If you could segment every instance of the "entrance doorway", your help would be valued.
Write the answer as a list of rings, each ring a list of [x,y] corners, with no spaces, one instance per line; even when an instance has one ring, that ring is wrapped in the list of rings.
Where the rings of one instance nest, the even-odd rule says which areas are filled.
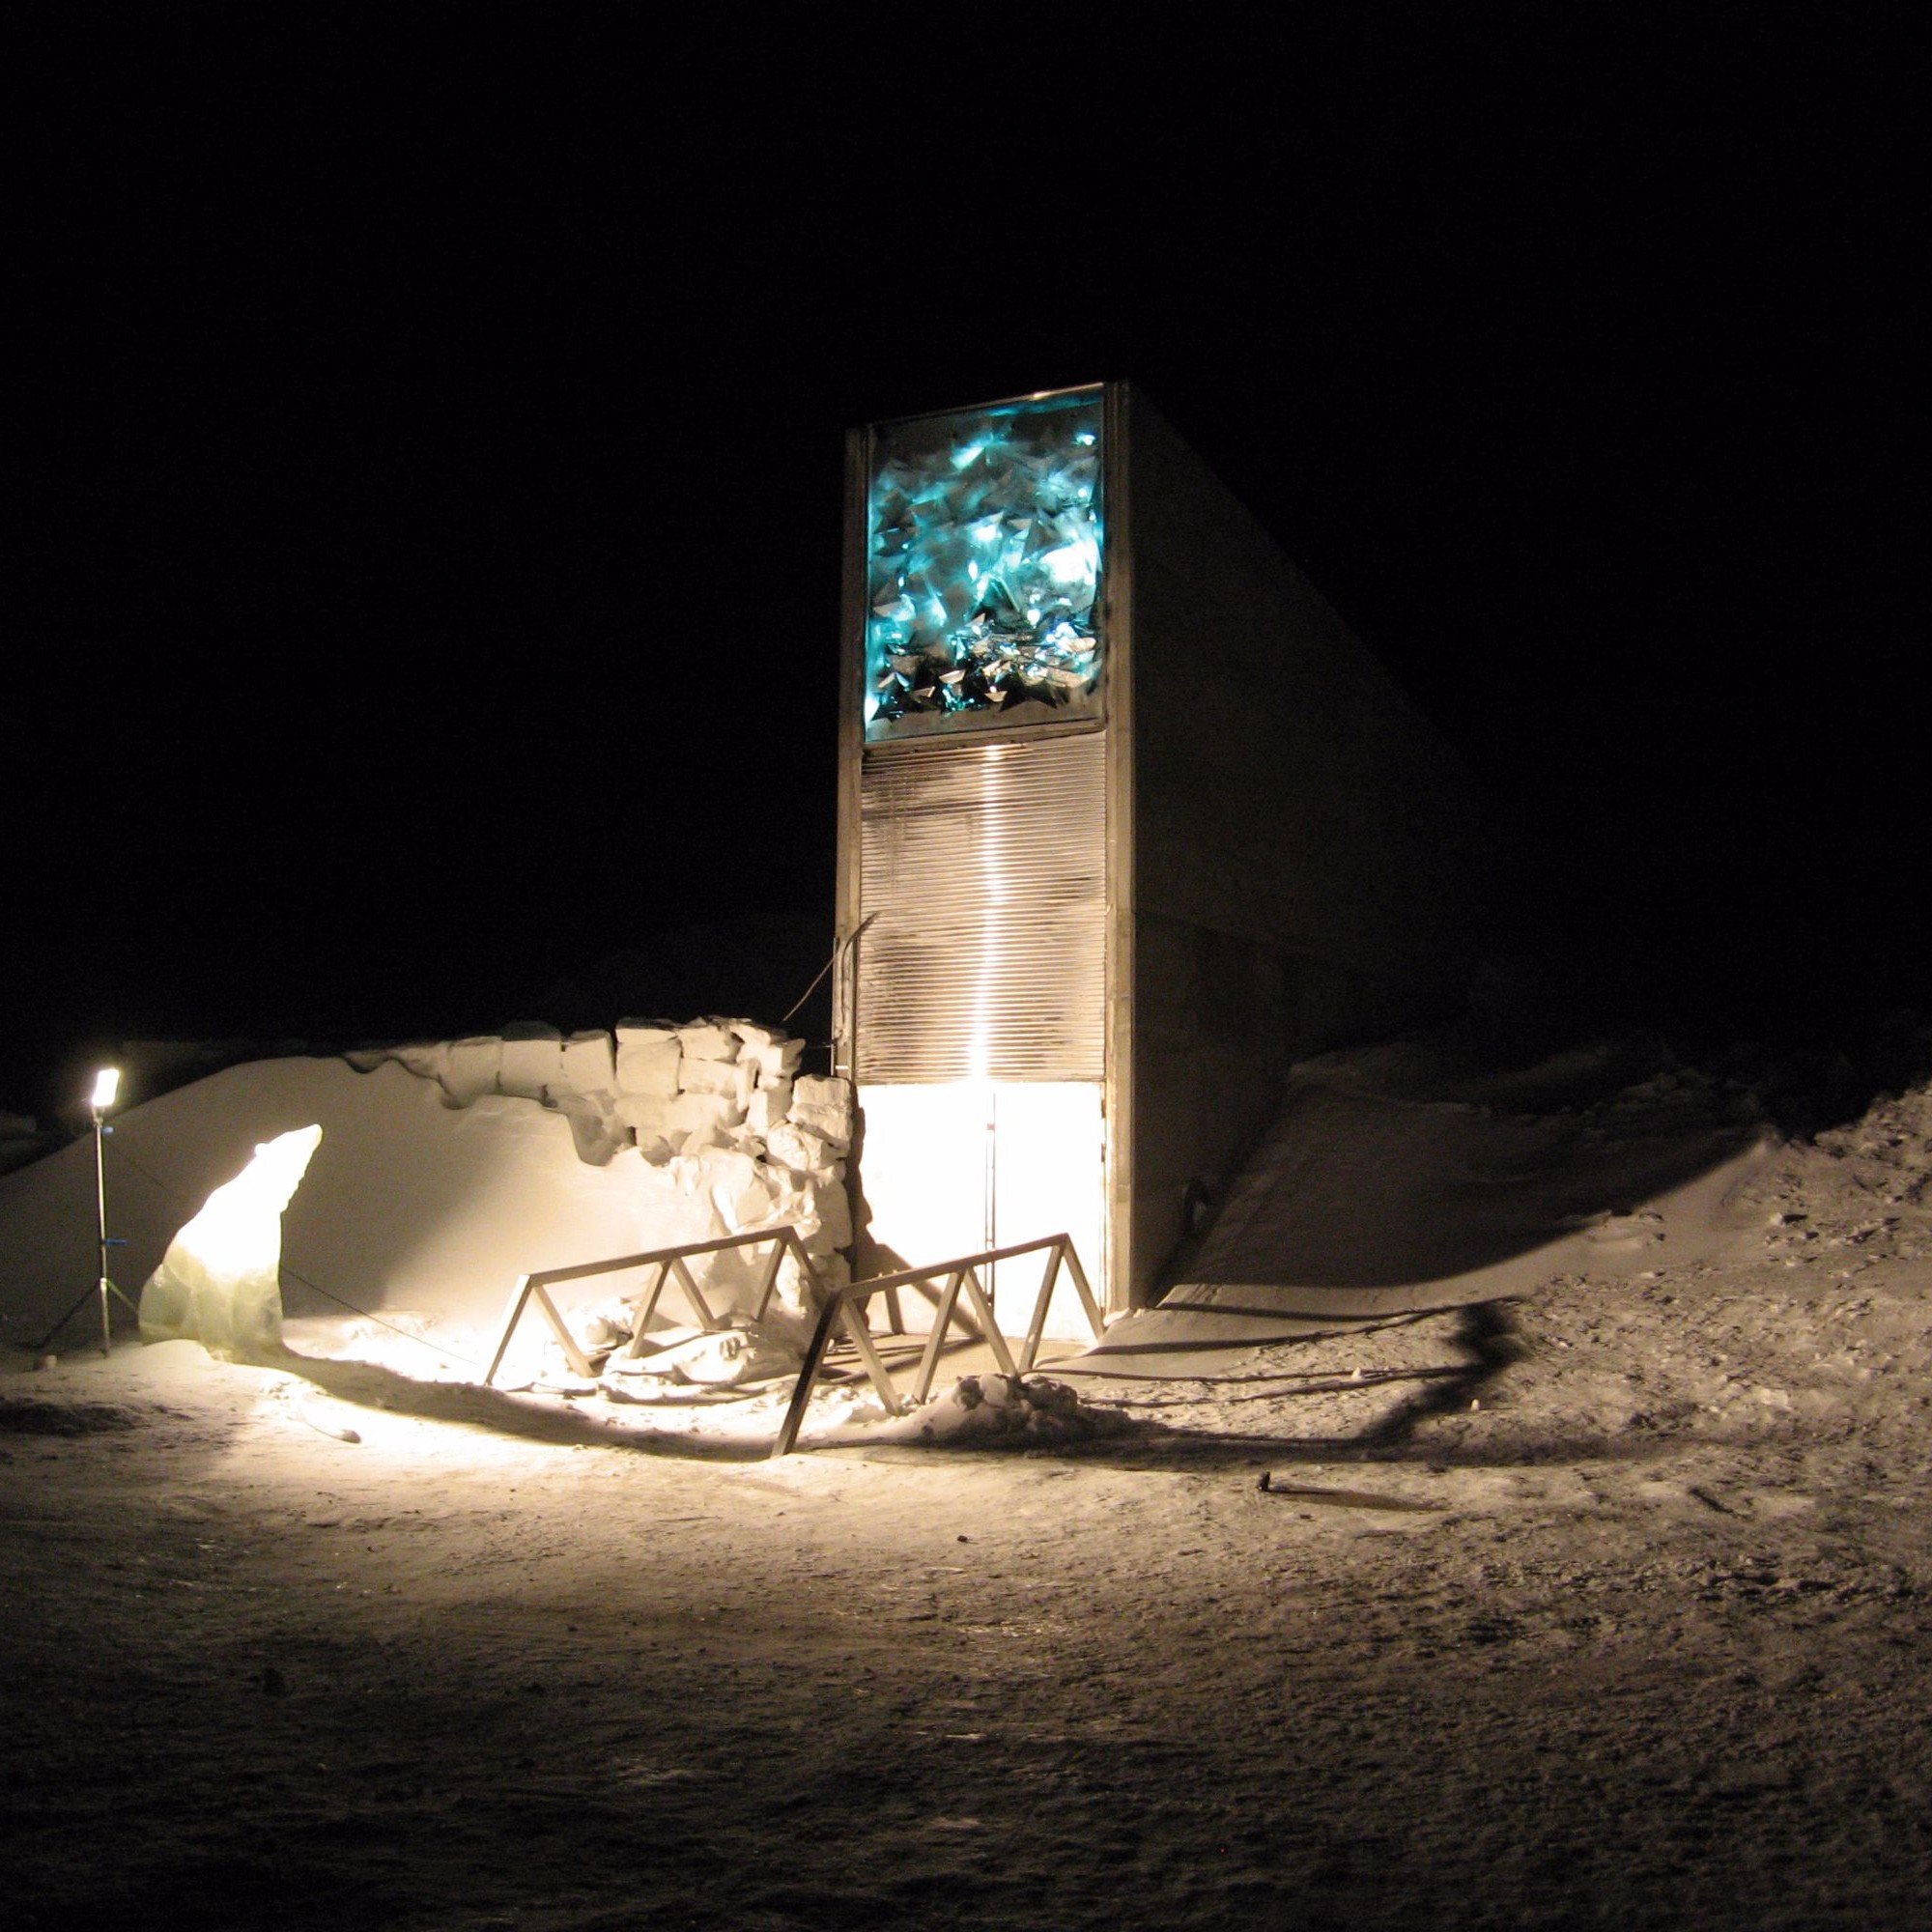
[[[1105,1306],[1105,1141],[1101,1085],[1097,1082],[967,1081],[947,1083],[861,1085],[860,1102],[864,1117],[862,1189],[870,1238],[897,1258],[878,1257],[882,1268],[923,1264],[1065,1233],[1070,1236],[1096,1295]],[[1029,1259],[1007,1265],[1013,1278],[1002,1285],[994,1268],[987,1282],[1002,1317],[1029,1311],[1038,1283],[1037,1264]],[[1088,1323],[1069,1281],[1056,1287],[1045,1333],[1055,1338],[1088,1338]],[[906,1306],[907,1322],[921,1323],[920,1304]]]

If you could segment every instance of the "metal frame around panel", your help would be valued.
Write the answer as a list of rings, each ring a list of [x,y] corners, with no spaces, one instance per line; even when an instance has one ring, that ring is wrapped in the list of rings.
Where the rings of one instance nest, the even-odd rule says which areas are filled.
[[[1109,1313],[1122,1313],[1132,1306],[1133,1084],[1135,935],[1134,832],[1134,709],[1131,388],[1122,382],[1105,384],[1103,459],[1108,548],[1103,582],[1108,733],[1105,810],[1107,937],[1102,1097],[1105,1160],[1102,1271]]]
[[[1119,384],[1103,380],[1063,385],[1056,388],[1011,395],[988,401],[969,401],[952,407],[915,412],[877,419],[866,426],[865,434],[934,418],[1006,409],[1016,409],[1024,405],[1050,402],[1068,396],[1107,391]]]
[[[857,1000],[855,952],[863,916],[861,906],[861,763],[864,753],[865,621],[867,607],[866,526],[870,432],[854,428],[845,438],[845,503],[840,610],[838,810],[838,867],[835,915],[838,948],[833,993],[833,1073],[855,1080]]]

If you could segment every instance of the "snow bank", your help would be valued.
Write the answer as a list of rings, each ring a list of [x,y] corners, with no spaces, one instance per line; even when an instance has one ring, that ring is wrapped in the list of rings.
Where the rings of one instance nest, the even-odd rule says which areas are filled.
[[[1431,1040],[1412,1039],[1319,1057],[1294,1067],[1280,1115],[1229,1190],[1227,1202],[1158,1310],[1228,1308],[1316,1317],[1374,1317],[1527,1293],[1553,1275],[1621,1258],[1631,1272],[1692,1258],[1728,1238],[1722,1203],[1764,1157],[1769,1125],[1749,1094],[1671,1061],[1661,1043],[1613,1042],[1512,1067],[1471,1066]]]
[[[291,1058],[241,1064],[116,1115],[105,1150],[113,1275],[129,1291],[155,1270],[176,1234],[258,1144],[313,1122],[324,1143],[283,1223],[283,1280],[292,1314],[408,1310],[441,1321],[445,1334],[492,1329],[517,1275],[779,1225],[793,1225],[827,1281],[849,1280],[844,1160],[852,1123],[845,1083],[797,1075],[802,1043],[748,1021],[702,1021],[684,1028],[617,1027],[613,1033],[563,1036],[543,1027],[335,1059]],[[93,1149],[86,1139],[0,1179],[0,1338],[37,1341],[96,1276]],[[693,1270],[721,1313],[750,1304],[763,1254],[710,1257]],[[571,1308],[608,1300],[626,1281],[605,1276],[557,1292]],[[788,1260],[779,1282],[780,1309],[802,1310],[801,1282]],[[668,1290],[666,1317],[685,1315]]]

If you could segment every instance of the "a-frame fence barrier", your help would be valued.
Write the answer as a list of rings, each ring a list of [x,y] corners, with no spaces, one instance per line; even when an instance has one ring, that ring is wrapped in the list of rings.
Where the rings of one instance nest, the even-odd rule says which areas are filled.
[[[630,1338],[620,1350],[634,1357],[643,1352],[642,1338],[668,1283],[673,1278],[703,1330],[715,1331],[726,1325],[714,1314],[687,1264],[691,1259],[730,1249],[771,1244],[772,1250],[759,1284],[753,1319],[762,1321],[775,1289],[784,1254],[790,1251],[804,1275],[814,1307],[822,1306],[828,1292],[794,1227],[787,1225],[647,1252],[520,1275],[508,1303],[497,1344],[483,1380],[492,1383],[523,1317],[533,1300],[578,1376],[593,1374],[588,1354],[573,1336],[548,1291],[553,1285],[642,1267],[658,1271],[638,1307]]]
[[[785,1253],[793,1255],[818,1314],[773,1451],[774,1458],[791,1453],[838,1328],[849,1341],[889,1414],[927,1399],[947,1337],[954,1326],[988,1345],[1002,1373],[1024,1377],[1034,1366],[1060,1270],[1065,1267],[1096,1341],[1104,1333],[1101,1314],[1069,1236],[1063,1234],[828,1289],[794,1229],[788,1225],[626,1256],[520,1275],[509,1300],[497,1346],[482,1380],[491,1385],[526,1312],[533,1301],[576,1374],[588,1378],[594,1372],[589,1353],[572,1333],[548,1290],[556,1284],[639,1268],[655,1268],[656,1276],[639,1302],[628,1342],[617,1351],[637,1358],[665,1288],[673,1279],[705,1331],[723,1328],[687,1264],[697,1256],[770,1243],[771,1252],[758,1285],[753,1320],[765,1317]],[[866,1305],[873,1295],[885,1294],[895,1334],[900,1332],[898,1291],[942,1281],[909,1398],[901,1399],[872,1336]],[[1002,1331],[980,1271],[1032,1253],[1044,1255],[1041,1279],[1017,1357]]]
[[[821,1373],[836,1321],[856,1343],[865,1336],[862,1355],[874,1354],[863,1304],[872,1296],[945,1278],[912,1389],[910,1403],[923,1403],[929,1394],[946,1336],[955,1321],[986,1342],[1005,1375],[1021,1376],[1031,1372],[1042,1335],[1052,1293],[1063,1264],[1070,1275],[1096,1341],[1105,1332],[1100,1312],[1069,1236],[1064,1234],[862,1281],[829,1292],[771,1455],[776,1459],[793,1451],[811,1394]],[[1044,1253],[1042,1277],[1017,1361],[1001,1330],[980,1278],[980,1269],[1032,1253]],[[896,1393],[881,1390],[890,1413],[903,1412]],[[970,1301],[978,1322],[968,1322],[959,1305],[962,1293]]]

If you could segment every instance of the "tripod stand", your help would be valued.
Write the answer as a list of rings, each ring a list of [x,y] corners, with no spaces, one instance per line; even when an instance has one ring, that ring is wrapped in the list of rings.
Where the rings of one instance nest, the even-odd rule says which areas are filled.
[[[108,1276],[108,1251],[111,1246],[124,1244],[108,1236],[104,1174],[104,1137],[114,1130],[105,1124],[104,1114],[117,1097],[119,1069],[107,1068],[99,1072],[90,1103],[94,1129],[99,1268],[97,1280],[77,1297],[36,1348],[43,1351],[91,1296],[99,1295],[102,1357],[111,1354],[111,1296],[116,1296],[138,1317],[138,1306]]]

